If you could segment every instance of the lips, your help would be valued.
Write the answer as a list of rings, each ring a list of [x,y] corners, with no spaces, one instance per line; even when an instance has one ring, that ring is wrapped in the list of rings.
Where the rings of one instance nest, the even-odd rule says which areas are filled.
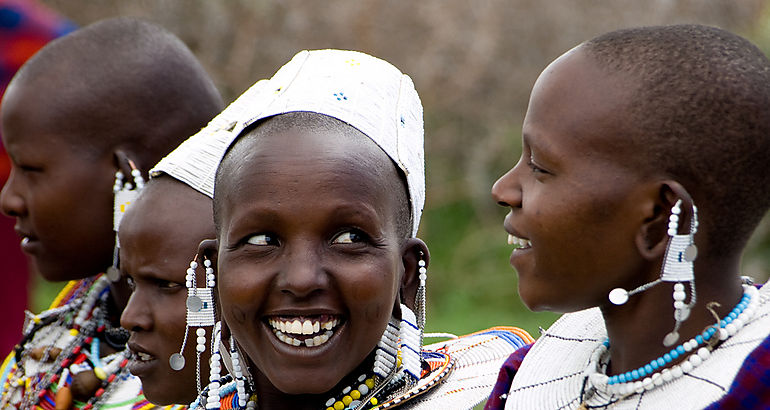
[[[275,335],[277,339],[287,345],[302,348],[312,348],[322,346],[332,337],[343,321],[341,317],[334,315],[294,316],[281,315],[283,316],[272,316],[267,318],[266,322]]]
[[[129,371],[134,375],[140,377],[144,376],[151,372],[158,362],[157,358],[146,350],[146,349],[135,343],[129,341],[128,345],[131,355],[128,365]]]
[[[21,239],[20,246],[22,250],[26,253],[32,253],[36,248],[39,242],[38,243],[37,237],[33,235],[27,231],[18,227],[15,228],[16,233]]]

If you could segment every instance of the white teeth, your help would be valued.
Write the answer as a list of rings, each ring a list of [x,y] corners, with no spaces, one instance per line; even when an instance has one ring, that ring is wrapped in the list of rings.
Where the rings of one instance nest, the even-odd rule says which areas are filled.
[[[515,248],[526,248],[531,247],[531,245],[530,241],[522,238],[519,238],[513,235],[509,234],[507,240],[507,241],[509,245],[514,245]]]
[[[137,352],[136,354],[140,361],[148,361],[153,359],[153,356],[150,355],[142,352]]]
[[[313,335],[317,334],[323,330],[333,330],[340,323],[338,319],[333,319],[329,321],[323,322],[316,320],[308,319],[301,321],[300,319],[288,320],[269,319],[268,322],[272,329],[286,334],[301,335]]]
[[[282,342],[292,346],[300,346],[303,344],[307,347],[316,347],[321,345],[327,342],[334,333],[331,331],[327,331],[323,334],[310,338],[305,339],[304,341],[299,339],[288,336],[281,332],[280,330],[274,329],[274,332],[277,338]]]
[[[21,241],[21,245],[23,246],[29,243],[30,240],[29,237],[23,237]]]
[[[287,333],[300,334],[302,334],[302,325],[300,321],[299,320],[295,320],[289,325],[287,325]]]

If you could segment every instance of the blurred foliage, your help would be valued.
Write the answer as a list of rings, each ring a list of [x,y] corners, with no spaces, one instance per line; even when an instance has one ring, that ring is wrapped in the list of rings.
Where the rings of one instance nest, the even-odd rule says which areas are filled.
[[[519,325],[536,336],[538,326],[547,327],[556,315],[531,313],[521,304],[516,291],[516,275],[507,262],[510,250],[501,224],[505,211],[490,200],[489,190],[494,180],[517,162],[520,152],[520,129],[532,83],[549,62],[573,46],[600,33],[628,26],[680,23],[699,23],[719,26],[752,39],[766,51],[770,50],[770,8],[765,0],[579,0],[567,1],[545,0],[432,0],[410,1],[386,0],[328,1],[203,0],[41,0],[82,26],[112,16],[139,16],[162,25],[183,38],[210,72],[228,102],[258,79],[269,76],[301,49],[344,48],[364,51],[388,60],[412,77],[425,105],[428,192],[425,213],[420,235],[430,246],[432,257],[429,273],[429,330],[463,333],[498,324]],[[770,265],[770,225],[764,221],[746,252],[745,273],[766,279]],[[52,299],[52,286],[45,286],[36,295],[37,310]]]

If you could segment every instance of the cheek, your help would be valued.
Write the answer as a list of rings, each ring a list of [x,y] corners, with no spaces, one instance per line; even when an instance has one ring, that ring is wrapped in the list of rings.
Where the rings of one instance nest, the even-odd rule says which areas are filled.
[[[242,269],[227,263],[219,264],[219,272],[217,285],[220,305],[227,321],[233,321],[234,324],[248,322],[258,307],[258,301],[264,300],[264,293],[267,288],[266,280],[262,280],[255,273],[253,269]]]
[[[365,320],[377,322],[390,317],[398,293],[399,285],[396,265],[392,263],[385,264],[375,264],[357,267],[352,270],[357,275],[350,275],[353,280],[348,280],[344,293],[352,296],[352,301],[358,301]]]

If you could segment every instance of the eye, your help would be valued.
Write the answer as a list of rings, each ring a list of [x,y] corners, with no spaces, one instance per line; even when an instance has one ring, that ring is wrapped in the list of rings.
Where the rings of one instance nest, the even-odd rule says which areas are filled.
[[[337,244],[346,244],[359,243],[365,241],[366,239],[365,235],[361,232],[357,230],[349,230],[339,233],[332,241],[332,243]]]
[[[251,245],[264,246],[275,245],[278,243],[273,236],[269,234],[256,234],[258,235],[253,235],[247,238],[246,242]]]
[[[184,287],[184,285],[180,283],[174,282],[173,281],[161,280],[160,279],[156,281],[157,286],[162,289],[169,289],[171,290],[180,288]]]
[[[531,169],[533,173],[535,173],[548,174],[549,172],[536,164],[532,156],[530,156],[528,161],[527,163],[528,165]]]

